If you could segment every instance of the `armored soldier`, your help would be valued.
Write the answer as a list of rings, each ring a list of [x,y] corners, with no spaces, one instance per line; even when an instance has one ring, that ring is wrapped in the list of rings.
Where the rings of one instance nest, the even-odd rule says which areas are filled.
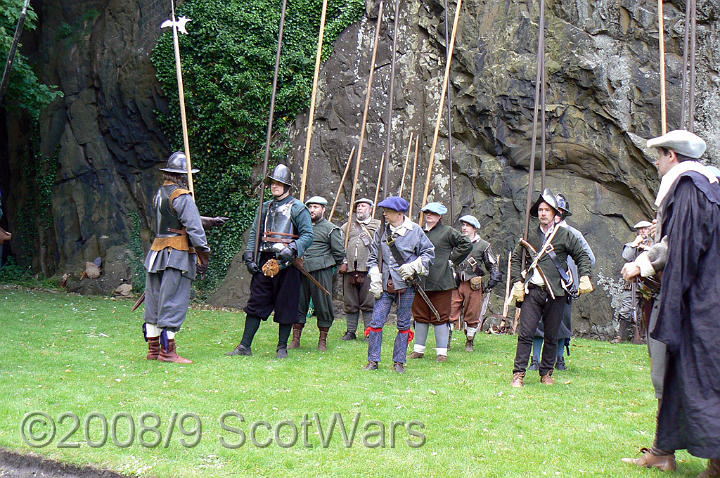
[[[378,230],[370,247],[368,262],[370,283],[370,291],[376,299],[371,322],[365,332],[368,339],[368,362],[364,370],[377,370],[381,355],[383,329],[394,301],[397,305],[397,324],[398,332],[395,339],[393,355],[394,370],[399,373],[405,373],[408,342],[412,340],[411,317],[411,309],[418,282],[418,276],[425,276],[434,258],[434,247],[419,225],[413,222],[405,215],[410,205],[403,198],[391,196],[377,204],[383,208],[385,225]]]
[[[289,168],[280,163],[265,180],[269,184],[273,199],[263,203],[260,215],[256,215],[243,259],[248,270],[252,275],[250,288],[251,295],[245,308],[246,316],[245,326],[241,343],[227,355],[252,355],[251,344],[260,325],[274,310],[274,321],[279,324],[279,333],[276,357],[280,359],[287,358],[287,343],[293,324],[298,322],[297,316],[300,290],[300,270],[292,264],[296,258],[301,258],[314,239],[310,213],[304,204],[290,195],[291,184]],[[258,257],[254,257],[254,250],[257,234],[260,235]]]
[[[521,242],[514,251],[512,262],[513,298],[522,303],[518,341],[511,385],[515,387],[522,387],[536,329],[541,317],[544,322],[544,342],[541,361],[539,368],[542,384],[554,385],[552,375],[556,359],[557,335],[563,315],[568,293],[563,287],[561,268],[567,264],[567,257],[571,256],[577,265],[580,277],[579,290],[581,294],[592,292],[593,288],[589,276],[591,269],[591,262],[579,239],[565,227],[555,224],[555,217],[560,213],[555,197],[547,188],[538,198],[531,208],[530,215],[539,219],[540,225],[531,232],[526,243]],[[522,254],[526,254],[529,266],[525,271],[521,271]]]
[[[345,261],[340,267],[339,272],[343,274],[343,289],[344,311],[346,315],[347,329],[341,340],[355,340],[360,313],[363,315],[364,330],[369,323],[375,300],[373,295],[369,293],[370,282],[367,278],[367,263],[370,245],[376,232],[380,225],[380,221],[372,218],[374,204],[372,200],[366,198],[362,198],[355,201],[355,213],[353,217],[353,223],[350,229]],[[344,237],[348,232],[348,222],[340,226]]]
[[[193,362],[178,355],[174,338],[185,320],[190,299],[191,285],[197,273],[204,274],[207,269],[210,250],[207,242],[202,220],[192,196],[187,188],[187,159],[183,152],[175,152],[169,158],[165,168],[161,168],[164,181],[154,197],[152,210],[155,224],[155,238],[143,264],[147,271],[145,296],[144,333],[149,349],[147,359],[186,364]],[[192,173],[199,172],[193,168]]]
[[[345,256],[345,252],[340,229],[329,221],[324,218],[327,200],[319,196],[314,196],[307,200],[306,204],[310,213],[313,226],[313,242],[306,251],[303,262],[305,270],[315,278],[327,291],[331,291],[335,267],[342,263]],[[327,338],[329,330],[334,320],[334,309],[331,295],[324,292],[307,277],[301,277],[300,298],[298,312],[298,323],[293,324],[293,338],[289,348],[299,348],[302,331],[305,325],[311,297],[313,302],[319,330],[318,350],[327,351]]]
[[[439,202],[430,202],[422,208],[425,218],[425,224],[423,230],[434,247],[435,257],[430,266],[428,274],[425,280],[425,291],[430,303],[422,296],[416,295],[412,307],[412,313],[415,320],[415,343],[410,359],[419,359],[424,357],[430,324],[434,329],[436,344],[436,361],[441,362],[447,361],[450,328],[450,313],[452,296],[456,286],[453,274],[453,266],[465,260],[472,250],[472,245],[469,239],[463,234],[451,227],[441,223],[442,216],[447,213],[447,208]]]
[[[452,295],[452,304],[450,318],[451,322],[457,322],[462,318],[465,324],[466,341],[465,350],[470,352],[474,350],[474,340],[477,330],[482,326],[480,322],[482,318],[483,298],[484,293],[490,294],[491,289],[502,280],[502,275],[499,269],[498,256],[493,255],[490,244],[481,238],[477,232],[480,227],[479,220],[470,214],[460,217],[462,233],[472,242],[472,250],[466,259],[456,266],[456,271],[459,281],[459,285]],[[483,285],[483,277],[487,271],[490,275],[487,285]]]
[[[622,302],[618,317],[619,324],[618,335],[610,342],[618,343],[629,339],[631,325],[640,315],[642,300],[642,295],[637,289],[637,284],[626,281],[625,280],[622,293]],[[628,262],[632,262],[643,252],[649,249],[654,243],[650,234],[650,229],[652,225],[649,221],[640,221],[633,227],[637,231],[637,235],[633,241],[625,244],[622,253],[622,258]]]

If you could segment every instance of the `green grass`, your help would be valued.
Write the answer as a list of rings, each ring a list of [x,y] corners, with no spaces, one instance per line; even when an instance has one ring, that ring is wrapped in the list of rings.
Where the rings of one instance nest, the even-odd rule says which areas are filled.
[[[316,351],[318,331],[312,326],[305,333],[301,350],[291,350],[285,362],[274,359],[277,324],[263,323],[253,345],[254,357],[225,357],[241,338],[244,316],[239,312],[191,309],[183,331],[176,337],[180,354],[196,363],[185,367],[145,360],[146,345],[141,336],[141,311],[129,312],[133,302],[0,287],[0,447],[33,453],[80,465],[100,466],[126,474],[157,477],[207,477],[212,476],[662,476],[661,471],[637,470],[619,460],[623,456],[632,456],[641,445],[651,445],[655,411],[646,347],[574,339],[569,372],[556,372],[557,386],[540,386],[537,374],[529,373],[525,388],[519,390],[509,387],[516,337],[483,335],[476,340],[476,352],[467,354],[457,333],[447,363],[435,363],[432,351],[423,360],[413,360],[403,376],[392,371],[390,355],[395,334],[391,326],[386,334],[380,371],[369,372],[360,369],[366,363],[367,347],[363,341],[340,342],[345,323],[339,322],[330,330],[329,352]],[[195,414],[203,424],[198,446],[186,447],[180,443],[197,441],[196,419],[189,415],[184,423],[188,437],[176,426],[167,446],[144,447],[138,443],[142,413],[154,413],[163,420],[158,428],[164,442],[172,415]],[[28,447],[19,431],[24,416],[38,410],[56,421],[56,436],[46,447]],[[106,417],[110,429],[116,416],[117,441],[129,441],[128,415],[136,425],[133,445],[122,448],[113,444],[109,434],[105,446],[88,447],[83,430],[87,421],[90,441],[102,442],[101,418],[88,418],[93,411]],[[352,446],[347,447],[338,427],[324,448],[314,417],[316,412],[326,435],[334,413],[340,414],[348,431],[357,415],[357,433]],[[258,428],[257,441],[274,440],[265,448],[251,444],[251,423],[265,420],[272,427],[280,425],[279,440],[289,443],[292,437],[292,422],[298,431],[297,445],[286,448],[280,446],[265,428]],[[679,471],[673,476],[696,476],[706,463],[683,452],[678,453]],[[71,419],[60,420],[61,413],[70,412],[79,417],[79,429],[65,441],[80,443],[79,448],[59,448],[61,437],[73,431]],[[242,414],[242,424],[230,414],[224,423],[246,434],[246,444],[233,450],[221,443],[239,443],[240,434],[219,425],[224,413]],[[157,433],[145,432],[145,443],[157,437]],[[307,447],[302,422],[307,414]],[[390,429],[396,424],[393,446]]]

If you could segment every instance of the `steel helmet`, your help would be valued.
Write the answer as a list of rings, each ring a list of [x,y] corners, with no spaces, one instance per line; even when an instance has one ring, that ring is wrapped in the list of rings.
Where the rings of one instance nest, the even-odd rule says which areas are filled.
[[[289,187],[292,187],[290,170],[286,165],[282,164],[278,164],[274,169],[272,173],[267,176],[266,181],[269,185],[271,181],[275,181],[285,185]]]
[[[168,160],[165,168],[160,168],[161,171],[172,173],[181,174],[187,174],[187,158],[184,152],[179,151],[172,153]],[[193,174],[199,172],[199,169],[193,168],[191,171]]]

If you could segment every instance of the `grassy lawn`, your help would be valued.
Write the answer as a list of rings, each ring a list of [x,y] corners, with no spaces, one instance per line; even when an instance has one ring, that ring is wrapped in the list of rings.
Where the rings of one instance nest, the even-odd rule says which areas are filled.
[[[391,354],[395,328],[387,328],[380,371],[361,371],[368,355],[365,342],[340,342],[345,323],[339,322],[331,329],[328,353],[317,352],[317,328],[308,327],[300,350],[291,350],[288,361],[274,359],[278,327],[272,322],[263,323],[254,343],[252,357],[225,357],[240,340],[245,317],[239,312],[193,309],[177,341],[180,354],[196,361],[188,367],[145,360],[146,346],[141,333],[141,311],[129,312],[133,302],[0,287],[0,322],[2,326],[0,361],[0,447],[37,454],[79,465],[91,464],[130,475],[163,477],[252,476],[382,476],[405,477],[662,476],[661,472],[635,469],[619,460],[652,443],[656,403],[652,391],[646,347],[575,340],[567,372],[556,372],[556,387],[540,386],[537,373],[529,373],[524,390],[509,387],[516,340],[513,336],[478,336],[474,354],[462,351],[464,340],[456,334],[447,364],[435,363],[429,340],[427,358],[410,362],[405,375],[392,372]],[[696,476],[705,466],[705,461],[680,452],[677,476]],[[35,423],[23,438],[21,423],[32,412],[43,412],[55,422],[55,436],[41,423]],[[26,443],[46,432],[47,445],[31,447]],[[341,417],[348,439],[343,437],[339,419],[331,436],[330,422]]]

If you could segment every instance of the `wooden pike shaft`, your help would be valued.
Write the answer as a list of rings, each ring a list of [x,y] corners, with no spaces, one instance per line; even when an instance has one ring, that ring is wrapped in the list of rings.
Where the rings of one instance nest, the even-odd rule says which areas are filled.
[[[328,0],[323,0],[320,23],[314,75],[310,109],[308,123],[308,129],[305,146],[302,181],[299,200],[304,202],[307,179],[307,174],[313,129],[316,100],[319,80],[319,72],[321,60]]]
[[[332,208],[329,216],[328,221],[332,222],[332,220],[338,201],[339,196],[350,168],[355,151],[356,146],[353,146],[349,155],[346,166],[336,193]]]
[[[406,173],[411,153],[414,134],[412,131],[410,137],[408,144],[406,157],[405,161],[401,180],[401,184],[398,192],[398,196],[402,197],[403,192]]]
[[[185,104],[184,92],[179,45],[179,41],[174,6],[174,2],[171,2],[172,14],[172,23],[173,39],[175,58],[180,110],[183,139],[184,150],[186,157],[186,162],[189,191],[194,198],[194,187],[190,149]]]
[[[414,158],[412,178],[411,187],[411,192],[409,204],[409,209],[408,216],[412,219],[412,214],[414,201],[415,189],[416,178],[418,158],[419,152],[419,134],[416,138]]]
[[[440,96],[440,102],[436,119],[436,125],[430,154],[425,187],[423,195],[422,204],[424,205],[427,199],[429,192],[434,160],[442,117],[444,108],[452,58],[457,34],[459,18],[462,5],[462,0],[458,0],[453,27],[453,28],[446,65]],[[419,222],[422,223],[423,218],[421,214]]]
[[[384,153],[380,163],[377,183],[376,185],[376,189],[374,197],[374,204],[377,204],[380,192],[382,179],[383,177],[384,169],[386,162],[386,158]],[[373,212],[372,217],[374,220],[377,208],[373,208]]]
[[[666,96],[665,60],[664,31],[664,17],[663,0],[658,0],[659,47],[660,79],[660,91],[661,113],[661,126],[662,134],[667,133],[667,119]]]
[[[378,17],[371,59],[370,71],[366,91],[366,98],[361,126],[360,137],[357,151],[356,164],[350,203],[352,205],[355,200],[360,169],[363,145],[365,137],[365,132],[368,115],[373,80],[381,25],[383,9],[383,0],[379,5]],[[349,212],[348,224],[352,224],[353,210],[351,206]],[[345,244],[347,250],[350,235],[346,233]]]
[[[266,143],[261,184],[261,192],[259,202],[257,215],[258,221],[253,252],[253,258],[257,261],[260,239],[260,232],[262,228],[262,208],[264,200],[264,186],[267,173],[272,135],[272,129],[277,88],[277,84],[279,73],[279,68],[282,46],[287,0],[283,0],[280,20],[279,31],[274,74],[272,88],[270,108],[266,139]]]
[[[390,152],[392,129],[392,114],[394,98],[395,75],[396,65],[398,27],[399,8],[400,0],[395,0],[394,21],[394,28],[392,50],[389,96],[388,103],[386,148],[381,169],[384,173],[381,175],[382,179],[382,190],[384,194],[388,194],[388,175],[390,159]],[[376,195],[376,202],[379,195],[380,188],[379,187],[380,182],[379,180]],[[375,208],[372,215],[375,216]]]

